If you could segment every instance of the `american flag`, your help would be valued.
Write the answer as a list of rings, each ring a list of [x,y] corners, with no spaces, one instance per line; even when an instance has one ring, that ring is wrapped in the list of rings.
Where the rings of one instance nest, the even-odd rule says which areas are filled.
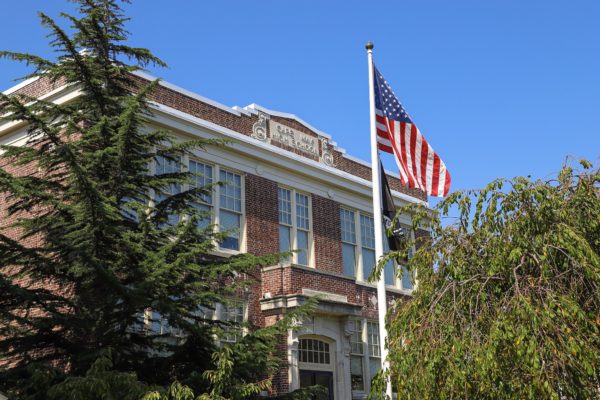
[[[444,163],[422,135],[394,94],[392,90],[379,71],[374,66],[375,78],[374,86],[375,94],[376,124],[377,130],[378,148],[383,151],[394,154],[400,173],[400,179],[403,185],[407,185],[411,188],[418,188],[432,196],[446,196],[449,192],[451,180],[450,175]]]

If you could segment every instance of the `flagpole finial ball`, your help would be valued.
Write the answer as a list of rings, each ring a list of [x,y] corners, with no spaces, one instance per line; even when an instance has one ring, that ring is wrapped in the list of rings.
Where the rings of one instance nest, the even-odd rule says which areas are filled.
[[[372,50],[374,48],[374,44],[370,41],[366,43],[365,48],[368,50]]]

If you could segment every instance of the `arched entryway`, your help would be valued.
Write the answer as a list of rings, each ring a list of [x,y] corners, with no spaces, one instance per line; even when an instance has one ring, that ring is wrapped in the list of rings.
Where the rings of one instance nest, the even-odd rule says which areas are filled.
[[[310,335],[311,336],[303,336],[299,338],[298,347],[298,363],[300,387],[304,387],[318,385],[325,387],[326,393],[316,398],[319,400],[334,400],[335,352],[332,351],[332,343],[328,340],[322,337]]]

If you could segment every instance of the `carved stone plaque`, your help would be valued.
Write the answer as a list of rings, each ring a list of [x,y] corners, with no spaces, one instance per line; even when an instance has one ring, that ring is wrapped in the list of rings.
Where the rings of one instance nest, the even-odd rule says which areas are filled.
[[[286,126],[272,120],[269,120],[269,124],[271,140],[300,150],[314,155],[319,157],[318,139],[292,128]]]

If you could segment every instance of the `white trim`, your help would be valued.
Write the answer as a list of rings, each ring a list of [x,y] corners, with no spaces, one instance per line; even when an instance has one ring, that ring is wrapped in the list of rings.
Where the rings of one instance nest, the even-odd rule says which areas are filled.
[[[40,76],[36,76],[27,79],[14,86],[11,87],[2,92],[2,94],[7,95],[8,95],[15,92],[20,89],[36,81],[40,78]]]
[[[211,105],[224,111],[228,112],[237,116],[242,115],[239,111],[193,92],[187,90],[178,86],[163,80],[159,80],[159,85],[172,90],[189,97],[207,104]],[[146,80],[153,81],[160,78],[151,75],[142,71],[138,70],[131,73]]]
[[[370,181],[356,176],[349,173],[310,159],[298,157],[294,154],[268,143],[259,141],[249,136],[244,135],[216,124],[164,105],[154,102],[149,103],[154,109],[172,117],[178,118],[193,125],[203,127],[237,141],[250,145],[256,149],[265,150],[269,152],[292,160],[296,163],[302,164],[313,169],[317,169],[330,175],[334,175],[338,178],[344,179],[359,184],[371,192],[372,184]],[[421,204],[428,207],[428,203],[424,201],[397,191],[392,191],[392,195],[397,198],[406,202]],[[154,115],[153,119],[160,123],[159,119]],[[264,154],[262,154],[256,158],[264,159]],[[168,123],[164,122],[162,123],[168,125]]]
[[[261,142],[253,138],[211,122],[162,104],[150,101],[151,106],[156,110],[170,116],[178,118],[194,125],[206,128],[230,138],[249,144],[256,148],[260,148],[300,163],[312,168],[316,168],[330,175],[357,183],[371,191],[372,186],[371,182],[341,170],[307,158],[301,158],[292,153],[267,143]],[[238,116],[242,114],[254,113],[260,110],[276,116],[291,118],[313,130],[324,137],[330,138],[331,136],[316,129],[295,115],[273,111],[258,105],[252,104],[241,109],[237,107],[231,108],[191,92],[167,82],[161,81],[161,85],[208,104]],[[392,190],[392,196],[399,200],[406,202],[419,204],[429,207],[428,202],[419,199],[397,191]],[[356,157],[345,154],[345,150],[336,146],[336,150],[341,152],[343,157],[368,167],[369,163]],[[56,99],[56,103],[61,104],[77,97],[82,93],[78,90],[74,90],[65,98]],[[46,99],[55,95],[73,85],[64,85],[41,97],[40,99]],[[0,132],[13,128],[24,122],[10,122],[0,126]],[[141,71],[136,71],[135,75],[147,79],[155,79],[154,77]],[[36,79],[32,78],[31,82],[25,81],[9,90],[18,90],[17,86],[32,82]],[[389,175],[394,176],[393,172],[385,170]],[[335,142],[331,142],[331,146],[335,146]],[[258,159],[264,159],[263,155]],[[159,118],[150,118],[156,120]]]

